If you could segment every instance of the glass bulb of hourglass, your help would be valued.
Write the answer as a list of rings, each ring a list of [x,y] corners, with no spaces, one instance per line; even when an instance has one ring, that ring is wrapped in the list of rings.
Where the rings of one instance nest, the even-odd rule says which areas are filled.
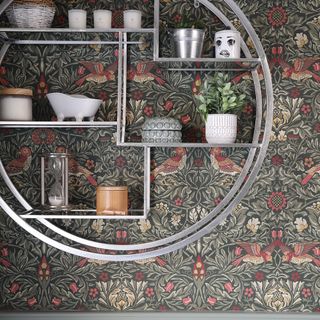
[[[51,171],[54,181],[54,182],[49,191],[48,195],[48,199],[51,206],[61,206],[65,203],[64,194],[61,181],[62,173],[61,169],[62,169],[61,159],[57,158],[51,158],[50,161],[50,165]]]

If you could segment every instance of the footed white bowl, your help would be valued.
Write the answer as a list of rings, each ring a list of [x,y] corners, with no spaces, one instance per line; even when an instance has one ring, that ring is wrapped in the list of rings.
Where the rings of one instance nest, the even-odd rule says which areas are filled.
[[[90,121],[93,121],[96,113],[98,109],[102,102],[102,100],[89,98],[83,95],[71,95],[60,93],[48,93],[47,96],[52,107],[57,117],[58,121],[62,121],[66,118],[74,118],[78,121],[82,121],[84,117],[88,117]]]

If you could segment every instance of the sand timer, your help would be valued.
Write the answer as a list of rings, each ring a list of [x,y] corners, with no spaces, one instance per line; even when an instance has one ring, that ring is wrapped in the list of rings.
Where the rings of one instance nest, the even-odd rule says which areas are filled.
[[[68,207],[68,153],[49,153],[41,155],[41,205],[45,206],[49,206],[51,208],[64,208]]]

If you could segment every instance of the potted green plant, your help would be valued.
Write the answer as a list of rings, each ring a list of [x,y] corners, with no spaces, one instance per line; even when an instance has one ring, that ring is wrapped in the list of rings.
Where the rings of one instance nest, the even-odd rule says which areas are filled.
[[[208,77],[204,82],[200,94],[196,96],[200,103],[197,107],[197,111],[199,112],[206,124],[205,129],[206,139],[208,143],[234,143],[236,139],[237,129],[237,113],[242,110],[246,100],[246,94],[240,92],[239,88],[229,80],[228,74],[217,73],[212,77]]]

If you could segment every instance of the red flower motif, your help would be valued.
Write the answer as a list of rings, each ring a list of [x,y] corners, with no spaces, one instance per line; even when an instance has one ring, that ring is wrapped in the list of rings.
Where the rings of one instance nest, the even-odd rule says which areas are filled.
[[[57,21],[59,25],[64,25],[65,23],[65,16],[61,15],[60,14],[57,18]]]
[[[150,287],[148,287],[147,289],[146,287],[145,293],[150,299],[154,294],[154,289]]]
[[[281,6],[274,6],[268,11],[267,15],[268,23],[274,27],[280,27],[287,23],[288,19],[287,13],[285,9]]]
[[[203,159],[199,158],[195,159],[193,163],[195,167],[203,167],[204,164]]]
[[[190,296],[183,298],[182,301],[183,304],[186,305],[190,304],[192,302],[192,298],[191,300]]]
[[[175,23],[177,23],[181,22],[182,18],[182,16],[177,14],[177,15],[174,16],[173,19]]]
[[[4,66],[0,66],[0,75],[5,75],[6,73],[6,68]]]
[[[86,69],[82,66],[79,66],[77,72],[77,73],[79,76],[83,75]]]
[[[204,265],[200,256],[198,254],[196,262],[193,267],[193,271],[192,274],[195,279],[198,280],[198,279],[203,280],[205,275],[205,269]]]
[[[250,105],[246,105],[243,110],[243,112],[247,114],[247,115],[251,115],[253,112],[253,107]]]
[[[277,155],[272,156],[271,161],[272,165],[277,166],[279,166],[283,164],[284,163],[283,158],[282,156],[275,154]]]
[[[88,260],[87,258],[83,258],[77,262],[77,265],[81,268],[85,266],[87,264]]]
[[[56,306],[59,306],[61,304],[62,300],[60,298],[54,297],[52,300],[52,304]]]
[[[213,297],[209,297],[207,300],[207,302],[211,305],[215,305],[217,301],[217,298]]]
[[[139,271],[137,272],[136,272],[135,276],[135,280],[138,281],[143,281],[144,279],[144,273],[140,271]]]
[[[317,247],[313,248],[313,253],[318,256],[320,255],[320,247]]]
[[[320,133],[320,123],[319,122],[314,125],[314,130],[318,133]]]
[[[164,109],[168,111],[168,112],[172,110],[173,108],[173,102],[169,100],[165,102]]]
[[[241,307],[237,305],[233,305],[231,309],[231,310],[236,312],[241,311]]]
[[[219,203],[222,201],[221,197],[218,197],[214,198],[214,203],[216,206],[220,204]]]
[[[160,313],[161,312],[165,312],[168,311],[167,307],[163,305],[160,305],[159,308]]]
[[[8,248],[7,247],[3,247],[1,250],[1,255],[4,256],[8,256],[9,252],[8,253]]]
[[[86,161],[86,167],[89,169],[91,169],[95,167],[95,165],[94,161],[89,159],[89,160]]]
[[[35,297],[34,297],[27,299],[27,304],[30,306],[32,306],[37,303],[37,301]]]
[[[310,113],[311,111],[311,106],[308,104],[304,104],[300,109],[300,111],[306,115]]]
[[[231,282],[228,282],[224,284],[224,287],[227,292],[230,293],[234,291],[234,288]]]
[[[295,282],[300,280],[301,278],[300,274],[297,272],[292,272],[291,275],[291,280]]]
[[[281,46],[277,46],[279,47],[272,47],[272,48],[271,50],[273,55],[278,55],[282,54],[283,50],[283,47]]]
[[[48,263],[45,255],[43,255],[40,262],[38,266],[38,276],[40,281],[47,280],[49,279],[50,273],[50,267]]]
[[[44,128],[38,128],[40,129],[35,129],[32,134],[32,141],[36,144],[38,145],[43,144],[52,144],[55,140],[55,134],[53,130]]]
[[[99,281],[105,282],[109,280],[109,274],[106,272],[101,272],[99,276]]]
[[[98,288],[94,287],[95,288],[90,288],[89,291],[89,296],[91,299],[95,299],[99,294],[99,292]]]
[[[240,256],[242,252],[243,249],[241,247],[237,246],[235,249],[235,254],[236,256]]]
[[[257,271],[255,274],[255,280],[258,281],[263,281],[265,279],[265,275],[264,272],[260,271]]]
[[[281,192],[272,192],[267,201],[268,206],[272,211],[277,212],[278,212],[285,208],[287,204],[287,200],[283,193]]]
[[[138,101],[141,100],[142,100],[143,96],[143,92],[139,90],[137,90],[132,93],[132,97],[133,99]]]
[[[296,88],[291,89],[289,92],[289,96],[294,99],[297,98],[299,98],[301,95],[301,93],[299,89],[295,87]]]
[[[15,294],[19,291],[20,287],[20,285],[16,282],[12,282],[14,283],[11,283],[9,290],[11,293]]]
[[[169,293],[173,290],[174,286],[173,282],[171,282],[169,281],[164,288],[165,292],[168,292]]]
[[[115,163],[117,167],[122,168],[127,164],[126,158],[123,157],[123,156],[119,156],[115,159]]]
[[[310,288],[306,288],[306,287],[302,289],[301,294],[302,294],[304,298],[308,298],[312,296],[312,293]]]
[[[106,101],[109,97],[108,98],[108,93],[104,91],[100,91],[98,96],[100,97],[98,98],[104,101]]]
[[[306,157],[304,160],[304,166],[308,168],[311,168],[314,164],[314,162],[312,158],[310,158]]]
[[[181,121],[184,125],[190,122],[191,119],[189,115],[188,114],[181,117]]]
[[[183,204],[183,200],[181,198],[177,198],[176,200],[175,198],[175,205],[177,206],[181,206]]]
[[[149,117],[151,117],[153,114],[154,113],[153,110],[152,106],[148,105],[146,106],[145,106],[143,110],[145,115]]]
[[[69,288],[73,294],[77,293],[79,290],[79,288],[75,282],[72,282],[69,286]]]
[[[319,70],[320,72],[320,63],[315,63],[313,66],[314,71],[318,72]]]
[[[244,295],[248,297],[249,298],[250,298],[254,295],[254,291],[253,290],[250,286],[249,288],[245,288]]]

